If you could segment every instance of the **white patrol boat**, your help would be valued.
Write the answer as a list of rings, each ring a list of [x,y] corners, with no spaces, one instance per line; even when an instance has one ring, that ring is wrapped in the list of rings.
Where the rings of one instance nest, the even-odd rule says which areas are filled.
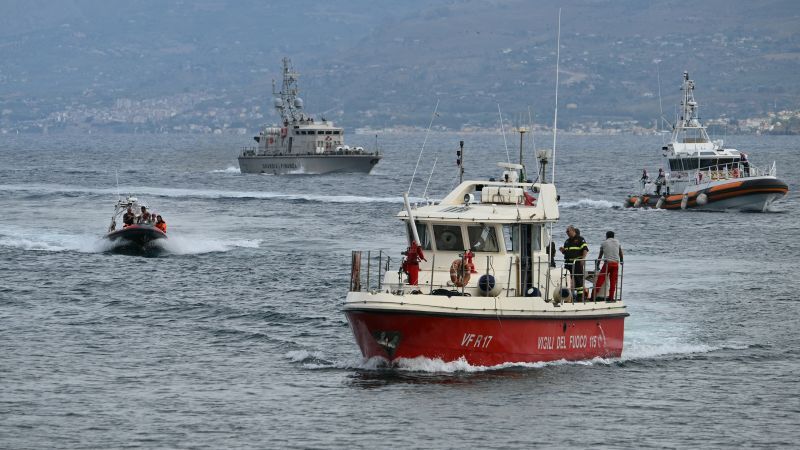
[[[788,192],[788,185],[776,177],[775,163],[765,168],[751,166],[745,153],[735,149],[724,147],[722,140],[712,140],[698,118],[698,105],[693,96],[694,81],[689,78],[688,72],[684,72],[683,77],[681,109],[680,117],[673,129],[671,140],[662,150],[667,161],[667,172],[653,181],[644,175],[640,181],[640,192],[627,197],[625,205],[629,207],[653,207],[667,209],[681,209],[766,211],[772,203],[784,197]]]
[[[281,118],[281,125],[265,127],[254,139],[258,146],[244,148],[238,158],[241,173],[298,174],[321,174],[333,172],[362,172],[369,173],[382,157],[377,150],[373,152],[367,151],[360,147],[351,147],[345,144],[343,129],[324,119],[317,121],[303,112],[303,101],[298,96],[299,91],[297,84],[299,74],[294,71],[289,58],[283,58],[283,83],[280,91],[275,91],[274,80],[273,85],[274,105]]]
[[[366,357],[380,357],[391,361],[421,357],[446,361],[464,360],[471,364],[489,366],[507,363],[589,359],[597,357],[619,357],[623,347],[624,321],[628,314],[622,301],[621,282],[613,296],[603,289],[594,300],[575,303],[572,277],[551,254],[552,225],[559,220],[556,186],[544,181],[542,169],[538,183],[522,181],[523,165],[510,163],[499,163],[504,170],[500,180],[465,180],[439,202],[412,208],[405,194],[405,209],[396,216],[404,223],[409,243],[416,242],[421,249],[410,246],[403,264],[409,277],[403,275],[383,252],[353,252],[350,286],[343,309],[362,354]]]

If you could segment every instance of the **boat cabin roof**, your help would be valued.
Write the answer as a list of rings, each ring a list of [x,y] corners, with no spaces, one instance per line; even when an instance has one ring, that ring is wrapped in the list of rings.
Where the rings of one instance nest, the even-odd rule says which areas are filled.
[[[556,188],[553,184],[492,181],[472,181],[463,182],[438,203],[418,206],[412,211],[415,221],[461,223],[500,223],[555,222],[559,217]],[[403,220],[408,220],[408,213],[404,209],[396,216]],[[535,199],[532,206],[527,206],[525,193]]]

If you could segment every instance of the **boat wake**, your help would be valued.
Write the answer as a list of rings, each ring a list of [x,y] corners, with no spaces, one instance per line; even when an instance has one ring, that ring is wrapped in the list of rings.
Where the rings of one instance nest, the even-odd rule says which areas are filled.
[[[539,369],[558,366],[607,366],[622,363],[656,360],[678,360],[723,350],[743,350],[750,347],[746,345],[736,344],[719,345],[691,344],[657,344],[626,342],[622,356],[618,358],[594,358],[590,360],[572,361],[562,360],[531,363],[508,363],[492,366],[481,366],[471,365],[464,359],[448,362],[442,360],[421,357],[410,359],[399,358],[394,365],[390,365],[387,360],[382,358],[331,360],[319,351],[296,350],[286,353],[285,357],[294,363],[301,364],[303,368],[311,370],[358,370],[371,371],[392,370],[411,372],[442,374],[477,373],[513,369]]]
[[[213,173],[232,174],[241,174],[240,168],[232,166],[228,166],[228,167],[224,169],[220,169],[212,170],[208,173]]]
[[[575,201],[564,201],[559,204],[560,207],[566,209],[608,209],[622,206],[620,203],[603,200],[596,200],[586,198]]]
[[[223,240],[211,239],[201,236],[175,235],[170,237],[160,244],[165,251],[171,254],[180,255],[189,255],[220,252],[227,252],[239,248],[258,248],[263,240],[257,239],[235,239]]]
[[[269,199],[273,200],[302,201],[326,203],[383,203],[402,204],[402,197],[397,196],[389,197],[376,197],[349,195],[292,194],[287,193],[256,191],[234,191],[170,188],[145,187],[139,186],[123,186],[118,189],[122,192],[134,192],[141,196],[169,198],[194,198],[222,200],[228,199],[257,200]],[[106,197],[117,195],[117,189],[103,189],[74,186],[48,185],[37,185],[0,185],[0,191],[25,193],[31,195],[45,195],[78,196],[84,194],[93,194]],[[423,198],[411,198],[411,202],[424,202]]]
[[[115,245],[96,234],[85,233],[81,234],[71,234],[55,230],[25,230],[14,227],[1,227],[0,232],[0,247],[20,249],[26,251],[61,252],[102,253],[110,251]],[[189,255],[220,252],[226,252],[239,248],[258,248],[261,243],[261,239],[213,239],[206,236],[176,235],[165,240],[152,243],[166,254],[183,255]]]

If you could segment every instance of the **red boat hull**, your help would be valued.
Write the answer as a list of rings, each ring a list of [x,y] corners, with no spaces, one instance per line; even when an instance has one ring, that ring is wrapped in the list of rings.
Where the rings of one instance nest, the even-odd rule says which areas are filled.
[[[599,357],[618,357],[622,354],[625,313],[587,317],[571,317],[500,318],[492,316],[437,315],[433,314],[360,310],[346,310],[345,312],[360,349],[365,357],[382,357],[392,361],[402,358],[424,357],[448,362],[464,358],[470,365],[491,366],[507,363],[527,363],[560,360],[584,360]]]

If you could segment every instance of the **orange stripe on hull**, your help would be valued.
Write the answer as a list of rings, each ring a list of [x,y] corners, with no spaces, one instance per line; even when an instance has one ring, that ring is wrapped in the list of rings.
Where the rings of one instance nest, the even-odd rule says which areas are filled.
[[[709,189],[708,192],[713,192],[730,189],[739,187],[744,183],[740,181],[738,182],[726,183],[726,184],[714,186]]]

